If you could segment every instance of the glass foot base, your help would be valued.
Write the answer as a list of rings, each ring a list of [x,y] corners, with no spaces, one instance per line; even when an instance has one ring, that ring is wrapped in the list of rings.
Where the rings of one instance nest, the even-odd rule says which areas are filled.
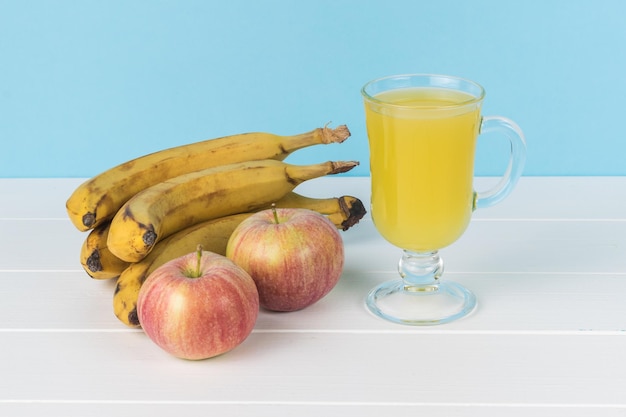
[[[457,283],[448,281],[440,281],[435,284],[407,287],[402,279],[386,282],[371,290],[367,298],[366,306],[374,315],[396,323],[408,325],[436,325],[451,322],[467,315],[473,311],[476,306],[476,299],[473,293]]]

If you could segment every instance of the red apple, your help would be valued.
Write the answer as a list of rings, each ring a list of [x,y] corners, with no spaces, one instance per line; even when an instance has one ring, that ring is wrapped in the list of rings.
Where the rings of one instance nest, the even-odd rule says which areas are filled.
[[[344,263],[344,249],[342,239],[335,225],[320,213],[306,209],[274,208],[256,213],[243,221],[234,231],[228,242],[226,255],[250,274],[257,286],[261,306],[269,310],[278,311],[295,311],[306,307],[316,302],[330,292],[337,283],[341,275]]]
[[[197,253],[191,253],[164,264],[151,273],[141,287],[137,303],[138,318],[141,326],[150,339],[167,352],[179,358],[195,360],[210,358],[229,351],[243,342],[251,332],[255,324],[259,310],[259,299],[255,284],[247,272],[224,256],[198,249]]]

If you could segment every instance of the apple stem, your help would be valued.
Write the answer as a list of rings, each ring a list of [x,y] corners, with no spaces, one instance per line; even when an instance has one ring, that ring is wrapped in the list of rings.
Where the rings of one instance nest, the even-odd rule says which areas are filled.
[[[272,203],[271,207],[274,217],[275,223],[278,224],[279,224],[279,220],[276,208],[276,204],[274,203]]]
[[[197,278],[201,276],[201,261],[203,248],[201,244],[198,244],[197,247],[196,251],[197,257],[196,269],[193,278]]]

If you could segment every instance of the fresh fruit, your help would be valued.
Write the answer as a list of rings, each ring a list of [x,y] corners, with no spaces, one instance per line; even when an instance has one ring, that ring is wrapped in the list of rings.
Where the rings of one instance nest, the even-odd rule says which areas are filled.
[[[89,230],[108,219],[112,218],[124,203],[139,191],[173,177],[198,170],[232,163],[264,159],[282,160],[296,150],[318,144],[341,143],[351,135],[348,128],[343,125],[333,129],[326,127],[313,130],[302,134],[291,136],[280,136],[268,133],[248,133],[207,140],[163,150],[130,160],[114,167],[86,181],[76,189],[66,202],[66,209],[71,222],[81,231]]]
[[[107,245],[107,241],[109,230],[110,222],[106,221],[89,232],[80,250],[80,262],[87,274],[95,279],[108,279],[118,277],[124,269],[128,267],[130,263],[120,259],[109,251]]]
[[[178,231],[200,222],[236,213],[249,212],[281,199],[299,184],[307,180],[331,174],[346,172],[358,165],[358,162],[330,162],[302,166],[289,164],[274,160],[263,160],[224,165],[179,176],[152,186],[136,194],[123,205],[111,221],[107,243],[109,250],[116,256],[124,261],[137,262],[147,255],[157,242]]]
[[[200,223],[178,232],[159,242],[151,252],[143,259],[136,263],[131,263],[119,276],[113,298],[113,312],[120,321],[130,327],[136,327],[140,325],[137,313],[137,302],[140,290],[147,277],[158,268],[170,261],[193,251],[199,243],[205,250],[221,255],[225,255],[227,242],[232,232],[243,219],[247,218],[251,214],[239,214],[224,217]]]
[[[79,185],[66,202],[67,213],[74,226],[82,231],[89,231],[81,248],[80,263],[90,277],[97,279],[118,278],[113,300],[114,314],[126,325],[136,328],[140,325],[137,306],[140,291],[147,277],[163,265],[190,252],[199,242],[214,254],[225,255],[229,238],[236,227],[245,219],[273,204],[280,208],[305,208],[316,212],[335,226],[335,230],[347,230],[359,221],[366,212],[359,198],[348,196],[336,198],[309,198],[292,191],[301,183],[310,179],[351,170],[358,162],[330,162],[301,166],[284,163],[284,159],[294,151],[317,144],[341,143],[351,135],[346,125],[334,129],[324,127],[294,136],[283,136],[267,133],[250,133],[218,138],[162,150],[130,160],[101,173]]]
[[[81,248],[80,255],[80,263],[89,276],[95,279],[107,279],[116,278],[133,263],[122,260],[110,252],[107,246],[108,231],[110,222],[106,221],[90,231]],[[277,207],[308,208],[319,212],[325,215],[339,228],[345,231],[357,223],[362,218],[366,211],[362,203],[358,198],[350,196],[344,196],[337,198],[312,198],[291,192],[276,203]],[[226,235],[219,233],[213,235],[223,242],[223,250],[210,249],[214,252],[225,254],[225,245],[231,232]],[[184,253],[194,250],[192,246],[184,248]]]
[[[168,262],[153,272],[146,280],[139,294],[137,308],[139,320],[146,335],[165,351],[177,357],[192,360],[206,359],[228,352],[243,342],[250,334],[255,324],[259,310],[258,294],[254,282],[246,272],[224,256],[205,251],[200,248],[196,251]]]
[[[200,244],[207,250],[225,256],[227,243],[233,231],[244,219],[249,217],[252,213],[246,213],[224,217],[200,223],[180,231],[157,243],[152,251],[140,261],[129,265],[119,276],[113,298],[113,309],[116,316],[121,322],[130,327],[135,327],[139,326],[136,307],[138,294],[142,284],[150,273],[163,264],[177,257],[194,250],[196,245]],[[334,223],[336,227],[345,231],[359,221],[366,212],[362,203],[357,197],[345,196],[337,198],[311,198],[292,192],[277,202],[277,206],[307,208],[315,210],[326,216]]]
[[[316,211],[324,215],[338,228],[345,231],[359,222],[366,213],[366,210],[361,200],[353,196],[343,196],[336,198],[313,198],[304,196],[295,192],[291,192],[275,203],[275,207],[286,208],[304,208]]]
[[[300,209],[275,208],[259,212],[242,221],[232,234],[228,242],[226,256],[249,273],[257,285],[261,306],[269,310],[278,311],[295,311],[306,307],[318,301],[332,290],[340,278],[344,263],[344,251],[342,239],[337,229],[326,217],[312,210]]]

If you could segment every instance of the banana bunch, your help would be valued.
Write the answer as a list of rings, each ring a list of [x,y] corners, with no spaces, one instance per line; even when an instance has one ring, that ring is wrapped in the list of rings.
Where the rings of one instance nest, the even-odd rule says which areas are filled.
[[[114,314],[127,326],[138,327],[136,304],[141,284],[153,270],[172,259],[193,251],[199,243],[207,250],[224,255],[229,237],[243,219],[274,204],[278,207],[305,208],[324,214],[337,228],[346,231],[365,215],[365,208],[358,198],[351,196],[320,198],[305,197],[293,190],[307,180],[349,171],[359,164],[355,161],[332,161],[308,165],[293,165],[282,161],[296,150],[319,144],[342,143],[351,135],[345,125],[332,129],[325,127],[292,136],[283,136],[267,133],[248,133],[207,140],[151,153],[118,165],[84,182],[72,194],[66,202],[67,213],[77,230],[89,232],[80,250],[80,262],[88,275],[95,279],[118,279],[113,298]]]
[[[296,150],[319,144],[341,143],[351,136],[348,128],[344,125],[332,129],[327,127],[315,129],[302,134],[291,136],[281,136],[268,133],[248,133],[207,140],[158,151],[126,162],[112,168],[90,179],[78,187],[67,201],[66,206],[70,220],[79,230],[84,231],[92,229],[99,224],[113,217],[123,204],[134,195],[148,187],[177,176],[199,170],[227,164],[257,160],[270,159],[282,161]]]

